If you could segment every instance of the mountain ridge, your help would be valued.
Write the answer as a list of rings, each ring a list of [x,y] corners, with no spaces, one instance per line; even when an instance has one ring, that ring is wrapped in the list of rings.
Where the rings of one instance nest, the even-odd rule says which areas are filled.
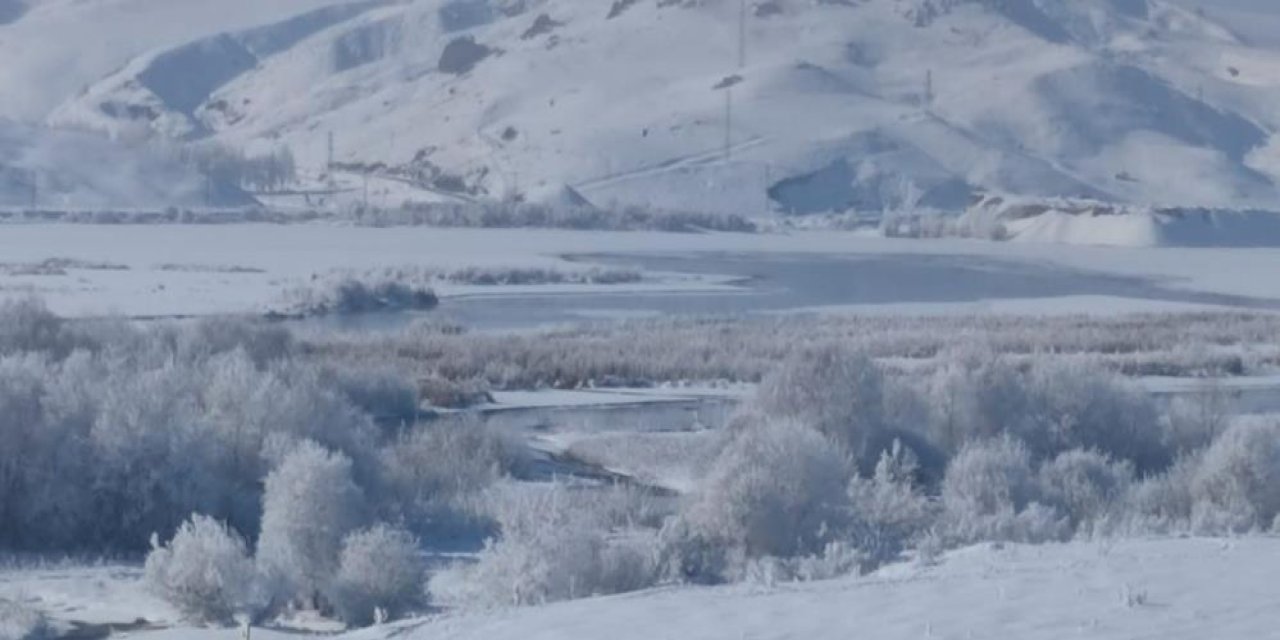
[[[287,144],[314,175],[324,172],[333,134],[336,161],[347,167],[377,167],[436,191],[453,189],[471,197],[522,197],[570,186],[591,201],[755,213],[840,210],[961,209],[981,192],[1094,199],[1128,204],[1279,209],[1280,145],[1274,138],[1280,119],[1268,106],[1280,97],[1280,48],[1251,44],[1204,13],[1158,0],[752,0],[739,43],[740,3],[729,0],[631,0],[604,6],[557,0],[367,1],[299,3],[258,20],[229,20],[198,37],[148,49],[50,109],[42,119],[49,127],[87,129],[117,137],[212,141],[235,148]],[[38,4],[5,31],[53,10]]]

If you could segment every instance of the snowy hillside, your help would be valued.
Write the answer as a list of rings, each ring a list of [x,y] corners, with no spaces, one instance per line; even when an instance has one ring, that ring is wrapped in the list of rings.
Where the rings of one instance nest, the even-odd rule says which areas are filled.
[[[954,552],[937,567],[892,566],[875,577],[763,589],[684,589],[570,603],[489,616],[429,622],[402,635],[412,639],[540,640],[573,637],[608,637],[621,640],[675,637],[691,640],[754,638],[834,640],[860,636],[884,639],[1013,637],[1024,639],[1076,637],[1102,638],[1272,638],[1277,620],[1266,588],[1249,588],[1269,582],[1276,541],[1177,540],[1063,545],[1041,548],[1014,546],[1002,549],[985,546]],[[351,636],[371,639],[402,634],[370,630]],[[181,632],[155,636],[184,638]]]
[[[518,640],[607,637],[619,640],[675,637],[696,640],[755,638],[845,639],[854,634],[883,639],[1015,637],[1026,639],[1075,637],[1102,638],[1250,639],[1273,637],[1278,621],[1269,585],[1276,571],[1277,543],[1274,539],[1223,540],[1182,540],[1087,543],[1040,547],[986,545],[954,552],[933,567],[893,566],[872,577],[773,587],[675,588],[479,615],[448,615],[433,619],[417,619],[358,631],[339,637],[363,640],[390,638]],[[161,630],[133,634],[148,640],[219,640],[233,636],[234,630],[167,626],[174,614],[142,592],[134,569],[28,572],[0,575],[0,596],[20,595],[83,620],[119,622],[146,612],[147,620],[162,622]],[[296,631],[254,630],[253,638],[298,638]]]
[[[206,3],[166,0],[4,0],[0,7],[0,116],[135,138],[147,130],[160,137],[215,140],[239,149],[289,145],[312,176],[326,168],[332,133],[335,162],[369,169],[431,189],[480,196],[553,194],[570,184],[590,200],[741,212],[963,208],[980,191],[1176,206],[1280,208],[1280,142],[1272,139],[1280,120],[1272,106],[1280,96],[1280,44],[1249,28],[1266,9],[1243,1],[1203,13],[1191,2],[1155,0],[865,0],[861,1],[749,0],[745,14],[734,0],[619,0],[610,4],[563,0],[296,0]]]

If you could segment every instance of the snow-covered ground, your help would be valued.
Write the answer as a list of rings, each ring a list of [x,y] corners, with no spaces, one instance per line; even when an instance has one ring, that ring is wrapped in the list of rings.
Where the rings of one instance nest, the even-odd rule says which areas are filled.
[[[797,255],[855,259],[889,257],[879,262],[887,287],[900,289],[900,298],[803,300],[803,308],[879,312],[971,313],[1062,313],[1189,309],[1230,306],[1267,307],[1280,298],[1280,281],[1268,275],[1280,272],[1280,249],[1103,247],[954,240],[889,240],[848,232],[797,232],[786,234],[686,234],[408,228],[383,229],[319,225],[150,226],[10,225],[0,228],[0,297],[39,293],[57,312],[71,316],[111,315],[146,316],[259,313],[281,307],[289,292],[336,273],[380,272],[387,268],[411,267],[508,266],[582,269],[584,263],[564,260],[564,255],[598,254],[680,256],[733,254],[760,261],[794,261]],[[1021,291],[1016,299],[973,297],[941,302],[913,297],[911,280],[895,280],[895,265],[925,267],[959,258],[977,280],[987,268],[993,277],[1026,269],[1049,282],[1073,283],[1062,291]],[[531,304],[553,309],[558,295],[668,291],[690,293],[733,290],[723,278],[655,274],[641,282],[606,285],[556,285],[543,288],[439,286],[443,296],[531,294]],[[1132,294],[1088,290],[1094,276],[1149,280]],[[21,268],[50,259],[73,259],[63,275],[29,275]]]
[[[984,545],[949,553],[933,566],[906,564],[887,567],[874,576],[805,584],[751,585],[716,588],[673,588],[485,614],[447,615],[361,630],[341,637],[356,640],[404,639],[409,640],[527,640],[602,637],[643,640],[678,638],[691,640],[790,639],[816,640],[867,637],[886,639],[1007,637],[1033,640],[1078,637],[1097,639],[1147,638],[1241,640],[1275,637],[1280,620],[1271,583],[1280,566],[1280,539],[1264,538],[1225,540],[1189,539],[1081,542],[1037,547]],[[130,575],[115,571],[0,574],[0,596],[25,591],[29,599],[119,610],[113,613],[121,622],[153,611],[132,608],[123,595],[104,599],[91,588],[94,582],[111,585],[110,593],[132,593],[137,587]],[[173,628],[129,635],[148,640],[219,640],[237,634],[235,630]],[[256,629],[252,637],[272,640],[299,637],[295,634]],[[82,584],[82,593],[72,598],[64,584]],[[143,597],[138,602],[164,607]],[[86,583],[66,582],[80,576]]]

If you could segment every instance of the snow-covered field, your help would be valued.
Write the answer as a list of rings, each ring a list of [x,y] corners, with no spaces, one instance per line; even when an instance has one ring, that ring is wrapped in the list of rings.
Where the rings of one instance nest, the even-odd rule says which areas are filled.
[[[40,293],[55,311],[70,316],[162,316],[278,311],[292,291],[341,274],[381,273],[390,268],[517,267],[584,269],[591,258],[568,262],[563,256],[589,254],[652,255],[664,258],[694,258],[701,254],[733,254],[778,265],[804,255],[840,258],[890,258],[882,279],[900,293],[863,298],[848,290],[829,300],[801,299],[802,308],[905,313],[1029,312],[1034,313],[1114,312],[1217,307],[1272,307],[1280,297],[1280,281],[1268,275],[1280,271],[1280,249],[1105,247],[953,240],[893,240],[835,231],[752,234],[694,234],[412,228],[368,228],[333,225],[98,226],[53,224],[0,226],[0,297]],[[1068,288],[1046,286],[1044,294],[1023,290],[1012,300],[982,292],[957,291],[955,301],[923,296],[896,281],[893,264],[925,269],[935,260],[973,259],[974,279],[990,268],[992,277],[1026,272]],[[570,293],[732,292],[727,279],[705,274],[679,276],[656,272],[639,282],[602,285],[470,286],[443,284],[436,287],[445,298],[517,293],[532,297],[531,305],[554,305],[555,295]],[[1138,279],[1132,294],[1094,288],[1097,277]],[[51,259],[70,259],[62,274],[31,275],[29,267]],[[626,266],[626,257],[611,260]]]

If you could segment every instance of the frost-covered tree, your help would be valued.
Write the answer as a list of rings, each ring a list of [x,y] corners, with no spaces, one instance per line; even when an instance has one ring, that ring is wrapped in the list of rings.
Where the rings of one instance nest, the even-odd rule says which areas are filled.
[[[890,449],[883,452],[871,478],[856,477],[850,482],[849,491],[854,521],[854,543],[866,556],[871,563],[878,564],[893,559],[929,526],[934,515],[927,497],[915,484],[919,465],[917,457],[896,440]]]
[[[1221,435],[1205,453],[1192,481],[1193,509],[1193,525],[1199,530],[1212,533],[1271,529],[1280,514],[1280,423],[1249,421],[1234,425]]]
[[[828,346],[794,356],[762,381],[753,405],[764,417],[774,420],[790,420],[815,429],[846,449],[857,462],[873,464],[879,452],[871,450],[884,431],[884,385],[883,374],[875,363],[865,355],[833,346]]]
[[[175,362],[156,369],[137,372],[133,375],[106,381],[103,399],[88,438],[96,461],[93,479],[100,531],[106,542],[120,547],[145,541],[151,532],[172,530],[192,512],[217,513],[208,501],[225,479],[213,474],[211,460],[220,456],[220,444],[211,436],[198,404],[198,381],[187,367]]]
[[[437,421],[416,427],[402,434],[382,449],[380,459],[385,496],[392,511],[386,517],[402,519],[418,535],[448,535],[477,526],[477,516],[471,508],[475,497],[517,464],[517,447],[495,429],[478,420],[462,419]]]
[[[765,422],[734,434],[710,469],[702,485],[683,514],[695,532],[706,539],[740,549],[748,556],[790,556],[817,553],[845,527],[848,518],[846,489],[853,474],[852,466],[842,449],[817,431],[793,421]]]
[[[1089,363],[1042,363],[1032,368],[1026,383],[1031,397],[1029,421],[1024,432],[1015,434],[1024,440],[1037,458],[1048,459],[1061,452],[1076,448],[1095,450],[1117,459],[1131,461],[1140,472],[1161,471],[1173,461],[1174,454],[1167,444],[1160,426],[1159,414],[1149,393]]]
[[[950,511],[979,515],[993,515],[1005,510],[1016,511],[1038,498],[1038,490],[1029,451],[1022,443],[1008,436],[987,441],[976,441],[965,446],[949,465],[943,485],[942,496],[945,505]]]
[[[381,611],[391,618],[398,617],[423,604],[425,600],[425,569],[418,542],[410,532],[379,523],[371,528],[350,534],[343,541],[337,574],[327,592],[329,601],[333,606],[339,618],[350,625],[367,625],[377,620],[376,611]]]
[[[655,531],[638,529],[628,523],[638,518],[626,493],[554,484],[548,487],[515,488],[495,494],[492,513],[499,526],[499,535],[487,542],[475,565],[446,573],[446,580],[433,582],[432,593],[459,607],[486,608],[528,605],[624,592],[652,586],[658,578]]]
[[[1040,542],[1068,537],[1070,530],[1068,520],[1055,510],[1038,502],[1040,494],[1030,452],[1024,445],[1008,436],[992,440],[971,442],[965,446],[949,465],[942,489],[944,512],[943,530],[953,542],[972,542],[984,540],[1006,540],[1024,542]]]
[[[269,595],[265,591],[245,542],[237,533],[212,518],[197,514],[180,526],[171,541],[163,545],[153,536],[152,550],[145,561],[145,578],[148,588],[173,606],[188,619],[198,623],[233,624],[237,616],[256,617],[267,609]]]
[[[1120,515],[1117,511],[1129,490],[1134,478],[1133,465],[1125,461],[1118,462],[1100,452],[1077,449],[1062,453],[1041,467],[1039,477],[1043,498],[1046,503],[1055,506],[1070,517],[1073,526],[1078,530],[1082,526],[1094,526],[1105,523],[1107,519]]]
[[[363,513],[363,494],[352,478],[352,462],[344,455],[330,451],[310,441],[305,441],[284,457],[278,467],[267,476],[263,498],[262,528],[257,547],[257,559],[263,571],[282,584],[285,595],[304,605],[315,606],[337,572],[343,539],[361,524]]]
[[[1160,471],[1173,461],[1173,453],[1165,439],[1156,408],[1147,394],[1118,379],[1115,375],[1090,365],[1035,362],[1023,367],[990,352],[969,352],[951,357],[928,382],[925,393],[931,408],[927,431],[932,440],[946,450],[957,452],[969,441],[994,438],[1006,434],[1021,440],[1036,461],[1050,459],[1062,452],[1078,448],[1095,450],[1132,463],[1142,472]]]
[[[41,299],[34,297],[21,297],[0,301],[0,355],[22,352],[59,352],[65,349],[67,340],[63,330],[64,322],[50,311]]]

